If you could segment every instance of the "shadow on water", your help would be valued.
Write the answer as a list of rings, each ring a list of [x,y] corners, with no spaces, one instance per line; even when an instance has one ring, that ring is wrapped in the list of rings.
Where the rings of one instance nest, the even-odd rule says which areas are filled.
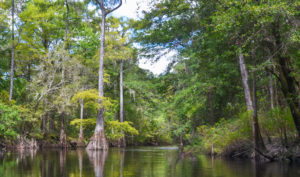
[[[125,148],[127,149],[112,148],[108,151],[86,151],[85,149],[71,150],[46,150],[37,152],[33,151],[8,152],[0,156],[0,177],[91,177],[200,177],[272,177],[295,177],[300,176],[300,171],[299,164],[279,163],[274,163],[256,164],[249,160],[226,160],[218,158],[213,158],[201,155],[196,157],[188,156],[182,156],[179,152],[177,148],[161,147],[140,147],[138,148]]]

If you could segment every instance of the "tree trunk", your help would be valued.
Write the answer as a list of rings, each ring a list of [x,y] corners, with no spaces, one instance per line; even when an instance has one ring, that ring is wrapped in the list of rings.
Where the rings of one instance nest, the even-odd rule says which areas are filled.
[[[15,51],[14,36],[14,11],[15,9],[14,0],[12,0],[12,7],[11,11],[12,17],[12,37],[11,35],[12,39],[12,49],[11,64],[10,82],[10,88],[9,97],[9,101],[13,100],[12,99],[13,93],[13,87],[14,71],[14,67]]]
[[[243,57],[242,51],[240,51],[239,58],[239,62],[240,68],[242,79],[243,84],[244,92],[247,108],[248,112],[249,110],[253,110],[252,102],[251,98],[250,89],[248,83],[248,73],[246,67],[244,56]]]
[[[253,90],[253,118],[252,123],[253,125],[252,132],[254,140],[254,146],[255,150],[254,152],[255,156],[255,160],[259,160],[259,155],[256,151],[256,150],[260,150],[264,151],[266,150],[261,134],[258,120],[257,109],[257,104],[256,87],[256,78],[254,70],[252,74],[253,78],[253,86],[252,84]]]
[[[47,126],[47,118],[48,114],[46,113],[45,112],[42,116],[42,124],[41,129],[42,127],[43,137],[46,138],[47,136],[47,131],[48,133]]]
[[[257,110],[256,91],[256,80],[254,70],[252,74],[253,74],[253,101],[252,103],[251,97],[250,90],[248,82],[248,72],[246,68],[245,60],[243,55],[242,52],[240,52],[239,57],[239,61],[241,73],[243,84],[246,102],[248,111],[253,111],[252,130],[254,145],[254,150],[255,160],[258,160],[259,155],[257,154],[256,150],[265,150],[265,148],[262,137],[261,136],[257,115]],[[253,61],[255,62],[254,53],[252,50],[251,56]]]
[[[61,127],[60,134],[60,145],[62,148],[66,148],[67,146],[67,139],[65,129],[64,122],[65,124],[64,120],[65,122],[64,118],[65,114],[64,116],[64,112],[63,110],[60,114]]]
[[[98,111],[97,115],[97,119],[96,126],[94,134],[91,138],[89,143],[87,147],[87,149],[92,149],[96,150],[98,149],[107,150],[108,148],[108,144],[105,137],[104,124],[104,118],[103,116],[104,112],[104,108],[101,106]],[[102,14],[101,33],[100,53],[99,66],[99,73],[98,90],[99,96],[102,98],[104,95],[104,86],[103,77],[104,73],[103,68],[104,58],[105,30],[105,24],[106,16],[105,11],[106,10],[102,9]],[[99,100],[100,104],[103,100]]]
[[[83,100],[81,100],[80,107],[81,107],[80,111],[81,109],[80,113],[80,117],[81,121],[83,120],[83,116],[84,106]],[[80,125],[80,131],[79,138],[83,138],[83,134],[82,123]]]
[[[123,118],[124,114],[123,99],[123,65],[124,61],[122,59],[120,62],[120,122],[124,122],[124,116]],[[124,137],[119,140],[118,146],[120,147],[124,147],[126,146],[125,135],[124,136]]]
[[[80,129],[79,138],[77,143],[77,147],[83,147],[85,146],[83,134],[82,122],[80,125]],[[83,99],[82,98],[80,101],[80,119],[83,120],[84,103]]]
[[[65,0],[66,10],[67,8],[65,23],[65,29],[64,44],[64,49],[68,49],[68,40],[69,26],[69,9],[68,0]]]
[[[124,121],[123,116],[123,60],[121,60],[120,65],[120,122],[123,122]]]
[[[290,108],[295,125],[298,135],[298,139],[300,142],[300,99],[299,94],[300,96],[299,90],[300,84],[297,80],[293,73],[294,69],[291,63],[290,58],[284,51],[279,30],[280,30],[279,24],[278,22],[274,24],[273,29],[273,34],[275,38],[275,44],[276,44],[274,52],[276,53],[276,57],[278,61],[277,68],[275,68],[279,71],[278,76],[279,81],[281,85],[281,89],[288,104]]]
[[[273,81],[273,77],[271,73],[270,75],[269,87],[270,93],[270,105],[271,109],[274,109],[274,92]]]
[[[53,132],[55,128],[55,112],[52,110],[51,110],[48,115],[49,115],[49,133],[53,133]]]

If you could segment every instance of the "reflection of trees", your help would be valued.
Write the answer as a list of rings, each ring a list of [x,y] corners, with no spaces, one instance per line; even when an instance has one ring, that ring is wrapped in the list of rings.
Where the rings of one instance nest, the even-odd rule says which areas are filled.
[[[77,149],[78,158],[79,166],[80,177],[82,177],[82,168],[83,154],[83,149]]]
[[[125,149],[121,149],[119,150],[120,158],[120,177],[123,177],[124,168],[124,164],[125,152],[124,153]]]
[[[37,149],[29,149],[31,150],[24,149],[20,149],[16,152],[18,152],[18,161],[22,162],[25,158],[26,159],[27,156],[30,156],[32,160],[34,158],[37,152]]]
[[[90,161],[93,165],[94,167],[95,177],[103,177],[104,175],[104,171],[105,163],[108,153],[107,151],[103,150],[87,150],[87,154]]]
[[[42,153],[41,169],[40,173],[41,171],[41,177],[46,177],[46,153]]]
[[[60,177],[66,176],[65,175],[65,169],[66,155],[66,148],[62,148],[59,152],[60,156],[59,160],[60,164]]]

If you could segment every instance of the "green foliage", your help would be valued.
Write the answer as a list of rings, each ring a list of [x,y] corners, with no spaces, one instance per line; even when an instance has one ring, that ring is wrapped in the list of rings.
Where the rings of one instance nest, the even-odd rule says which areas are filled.
[[[84,125],[84,136],[90,136],[94,130],[95,119],[99,106],[104,108],[106,134],[109,140],[113,141],[127,134],[133,135],[133,143],[140,144],[179,143],[201,145],[204,150],[209,150],[212,144],[218,154],[230,144],[242,139],[251,139],[251,120],[248,113],[240,114],[245,111],[245,103],[239,68],[237,64],[238,52],[243,52],[248,71],[256,71],[259,120],[263,136],[272,137],[295,137],[295,126],[287,103],[291,100],[281,93],[282,86],[276,76],[281,73],[279,57],[287,57],[290,72],[287,76],[295,78],[295,106],[299,102],[298,89],[300,74],[299,49],[300,45],[299,18],[299,2],[295,0],[252,1],[226,0],[215,1],[207,0],[190,1],[186,0],[165,0],[153,1],[143,17],[136,22],[130,19],[107,17],[104,65],[104,97],[99,97],[96,89],[98,85],[100,21],[98,10],[91,10],[87,1],[70,1],[68,15],[65,1],[28,0],[23,2],[21,7],[15,13],[16,62],[14,84],[14,101],[8,102],[8,95],[10,76],[11,41],[10,12],[11,3],[8,1],[0,2],[0,84],[1,124],[1,138],[13,139],[19,134],[42,139],[42,120],[52,121],[58,126],[60,113],[65,112],[66,130],[69,137],[78,137],[78,131],[71,125]],[[151,72],[139,68],[139,58],[148,57],[153,63],[170,51],[176,55],[169,57],[170,63],[165,72],[155,77]],[[119,76],[120,60],[124,60],[124,124],[114,120],[119,116]],[[270,70],[275,75],[273,81],[276,108],[271,111],[269,90]],[[79,120],[79,104],[82,100],[84,104],[84,116],[89,119]],[[106,2],[108,10],[120,2],[119,1]],[[57,139],[60,130],[56,127],[50,134]],[[277,52],[276,45],[281,41],[280,48]],[[137,42],[139,49],[133,48]],[[249,73],[249,82],[253,79]],[[256,58],[256,66],[252,63]]]
[[[200,137],[200,144],[198,144],[202,151],[211,153],[211,148],[213,145],[214,149],[214,152],[219,154],[223,152],[228,146],[238,141],[245,140],[250,140],[251,136],[251,114],[247,112],[242,114],[237,118],[232,120],[228,120],[222,119],[216,124],[214,126],[210,126],[202,125],[204,126],[197,127],[197,132],[199,133]]]
[[[90,102],[88,101],[96,102],[99,98],[100,100],[100,96],[98,96],[98,91],[95,89],[91,89],[89,90],[88,90],[76,93],[77,94],[73,96],[71,102],[76,103],[80,100],[83,100],[85,102]]]
[[[123,122],[106,120],[105,118],[105,134],[108,139],[112,141],[118,140],[126,135],[137,135],[140,133],[132,126],[132,122],[125,121]],[[88,119],[75,119],[70,122],[70,125],[73,125],[77,127],[78,129],[81,125],[85,128],[90,126],[95,127],[96,123],[96,119],[92,118]]]
[[[132,126],[132,122],[124,121],[125,122],[113,121],[106,121],[105,128],[106,126],[105,133],[106,135],[109,140],[118,140],[126,135],[137,135],[140,133]]]
[[[260,124],[265,134],[274,136],[284,138],[284,136],[292,137],[296,134],[296,129],[293,120],[290,110],[287,108],[281,108],[277,107],[272,110],[261,115],[260,120]]]
[[[9,93],[7,91],[3,90],[1,90],[0,93],[0,103],[3,103],[7,105],[9,104]]]
[[[12,139],[16,138],[19,133],[18,124],[20,123],[21,119],[20,115],[20,111],[17,106],[11,106],[0,103],[0,137],[3,138],[8,139]]]

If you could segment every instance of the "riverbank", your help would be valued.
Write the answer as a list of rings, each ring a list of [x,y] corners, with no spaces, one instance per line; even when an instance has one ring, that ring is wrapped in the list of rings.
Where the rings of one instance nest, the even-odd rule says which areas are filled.
[[[262,162],[281,161],[300,162],[300,144],[297,142],[293,142],[286,144],[282,144],[280,140],[276,138],[269,142],[265,144],[266,148],[265,150],[254,149],[253,144],[251,140],[238,140],[232,143],[216,152],[213,143],[210,149],[205,149],[200,146],[188,146],[184,148],[183,153],[185,155],[190,155],[195,156],[201,154],[205,154],[210,156],[214,156],[223,158],[234,159],[254,159],[254,155],[256,152],[259,156],[259,160]]]
[[[293,121],[288,110],[279,110],[275,110],[266,114],[262,112],[258,115],[262,138],[265,149],[258,149],[254,150],[252,132],[251,114],[245,113],[239,115],[235,118],[225,120],[225,119],[220,120],[220,121],[212,126],[203,126],[197,127],[197,134],[194,136],[190,146],[185,148],[185,153],[202,154],[206,154],[230,158],[253,159],[254,155],[254,152],[258,154],[263,161],[299,161],[300,157],[300,145],[298,140],[297,142],[297,135]]]
[[[48,138],[44,139],[37,139],[33,138],[29,139],[25,138],[20,138],[13,141],[9,141],[5,140],[0,141],[0,152],[3,151],[1,152],[8,150],[35,150],[40,149],[59,148],[66,148],[71,149],[84,148],[87,146],[88,142],[87,140],[80,141],[74,138],[70,138],[70,137],[67,138],[67,142],[65,146],[60,145],[59,137],[49,136]],[[166,142],[152,142],[154,143],[148,142],[142,143],[138,142],[128,141],[126,143],[126,147],[147,146],[153,147],[160,146],[169,146],[173,144]],[[119,141],[108,141],[109,145],[109,147],[123,147],[117,142]]]

